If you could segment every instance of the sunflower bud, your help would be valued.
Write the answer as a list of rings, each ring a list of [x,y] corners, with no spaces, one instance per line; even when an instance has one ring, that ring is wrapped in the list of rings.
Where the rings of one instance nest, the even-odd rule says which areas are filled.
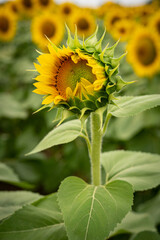
[[[99,108],[106,106],[113,97],[112,95],[120,90],[126,84],[118,74],[119,61],[122,57],[114,58],[114,51],[118,43],[109,48],[108,46],[102,51],[102,43],[105,33],[103,35],[100,40],[97,40],[97,36],[98,27],[94,34],[84,41],[79,40],[77,36],[77,31],[75,31],[74,39],[72,36],[69,29],[67,27],[68,35],[67,47],[58,48],[52,43],[48,44],[49,53],[40,55],[38,59],[39,64],[34,64],[39,74],[36,78],[37,82],[33,84],[36,88],[33,92],[44,95],[43,105],[51,107],[60,107],[76,114],[80,117],[91,112],[95,111]]]

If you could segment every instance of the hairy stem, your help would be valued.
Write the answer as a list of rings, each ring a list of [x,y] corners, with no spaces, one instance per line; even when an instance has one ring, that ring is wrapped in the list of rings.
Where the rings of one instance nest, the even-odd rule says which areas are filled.
[[[91,153],[91,164],[92,180],[92,184],[96,186],[100,185],[101,183],[101,166],[100,161],[101,149],[102,137],[102,133],[101,128],[102,124],[100,115],[94,112],[91,115],[91,136],[92,140]]]

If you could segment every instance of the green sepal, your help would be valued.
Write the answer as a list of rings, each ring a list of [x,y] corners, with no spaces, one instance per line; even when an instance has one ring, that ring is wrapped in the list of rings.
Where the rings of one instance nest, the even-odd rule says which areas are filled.
[[[89,100],[84,100],[85,106],[90,109],[92,109],[92,111],[96,110],[96,106],[95,103]]]
[[[50,43],[52,47],[53,47],[56,52],[58,51],[58,47],[45,35],[45,36]]]
[[[106,30],[105,30],[102,36],[99,41],[95,44],[95,47],[96,51],[100,53],[101,51],[102,53],[102,42],[106,33]]]
[[[113,84],[109,83],[106,88],[106,91],[108,95],[109,95],[115,92],[116,90],[116,84]]]
[[[100,60],[99,53],[95,51],[92,55],[94,59],[95,59],[99,61]]]
[[[111,61],[112,67],[114,68],[118,65],[119,65],[120,60],[127,54],[127,52],[125,53],[119,57],[117,58],[112,58]]]
[[[115,71],[118,70],[119,65],[118,65],[114,68],[109,70],[109,75],[108,73],[110,79],[111,77],[115,72],[115,74],[119,73]]]
[[[46,104],[41,107],[37,110],[33,112],[33,114],[37,113],[46,108],[50,108],[49,111],[55,107],[56,106],[52,103],[50,104]]]
[[[74,97],[74,104],[75,102],[74,106],[75,104],[80,110],[84,108],[84,105],[83,101],[81,101],[78,97]]]
[[[55,122],[60,121],[61,117],[62,117],[62,113],[64,109],[65,108],[59,107],[57,109],[56,116],[52,122],[53,123],[57,123]]]
[[[108,43],[104,49],[99,55],[101,61],[105,63],[104,60],[104,56],[105,52],[108,47],[109,43]]]
[[[76,26],[74,38],[72,38],[70,30],[66,24],[67,33],[68,33],[67,45],[73,50],[77,48],[80,48],[81,50],[82,46],[79,41],[77,35],[77,28]]]
[[[93,53],[95,50],[95,44],[97,43],[97,39],[98,25],[94,33],[92,34],[94,35],[92,35],[84,41],[84,45],[83,43],[84,48],[91,47],[94,49]]]
[[[82,109],[81,112],[81,116],[80,114],[79,119],[83,121],[87,119],[89,115],[90,114],[86,112],[90,112],[93,110],[91,109],[86,107]]]
[[[64,122],[65,120],[74,115],[74,113],[66,109],[62,109],[64,110],[61,112],[61,118],[59,119],[62,119],[58,122],[57,126],[58,126]]]
[[[119,39],[113,46],[106,49],[104,55],[104,56],[109,57],[113,57],[114,55],[114,53],[115,49],[119,42]]]

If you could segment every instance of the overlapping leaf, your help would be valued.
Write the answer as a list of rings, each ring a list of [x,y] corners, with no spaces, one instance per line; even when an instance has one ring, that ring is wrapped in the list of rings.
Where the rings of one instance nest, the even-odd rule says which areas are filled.
[[[152,94],[154,95],[149,95],[133,97],[132,96],[122,97],[118,97],[118,99],[112,101],[116,104],[115,106],[111,106],[110,109],[111,114],[116,117],[127,117],[135,115],[146,110],[160,105],[160,94]]]
[[[8,166],[3,163],[0,163],[0,181],[8,183],[22,188],[27,189],[33,189],[34,187],[33,185],[26,182],[20,180],[17,174]]]
[[[106,181],[112,181],[116,179],[120,179],[128,182],[133,185],[134,190],[137,191],[142,190],[146,190],[155,187],[159,184],[160,184],[160,156],[155,154],[127,151],[110,151],[112,152],[107,152],[102,154],[102,164],[105,170],[106,174]]]
[[[67,143],[72,141],[76,139],[81,133],[81,124],[80,120],[73,120],[68,122],[67,122],[55,128],[45,136],[42,140],[29,154],[31,154],[36,153],[57,145]]]
[[[118,235],[116,234],[131,233],[133,234],[138,233],[144,231],[156,231],[154,224],[154,223],[149,215],[145,213],[141,213],[131,212],[126,215],[126,216],[122,221],[114,230],[110,235],[111,236]]]
[[[67,234],[70,240],[92,240],[94,239],[99,240],[103,240],[108,237],[110,232],[123,218],[131,208],[132,202],[132,186],[126,182],[120,180],[116,180],[104,186],[100,185],[100,186],[89,185],[82,180],[76,177],[69,177],[63,181],[59,188],[58,195],[59,204],[63,214]]]
[[[33,204],[24,206],[23,208],[15,212],[12,216],[5,220],[0,224],[0,240],[28,240],[32,239],[37,240],[67,240],[64,224],[62,219],[62,215],[57,204],[57,198],[56,194],[52,194],[49,196],[39,200]]]
[[[12,214],[17,210],[23,206],[24,205],[28,203],[34,202],[35,201],[42,197],[42,196],[37,193],[33,193],[28,191],[1,191],[0,194],[0,220],[5,218]]]

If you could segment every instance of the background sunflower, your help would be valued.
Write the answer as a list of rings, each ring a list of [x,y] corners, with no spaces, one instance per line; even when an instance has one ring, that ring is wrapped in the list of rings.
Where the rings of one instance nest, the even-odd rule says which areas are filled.
[[[64,33],[64,24],[61,20],[59,16],[57,14],[45,13],[44,14],[36,16],[32,21],[31,27],[32,35],[32,39],[39,47],[40,48],[44,50],[46,49],[48,42],[48,38],[55,44],[57,45],[62,41]]]
[[[128,60],[133,66],[136,72],[139,76],[152,76],[160,70],[160,44],[159,40],[155,34],[150,32],[149,29],[141,28],[140,28],[135,31],[133,36],[129,43],[127,48],[128,52],[128,57],[127,55]]]
[[[0,40],[3,41],[8,41],[13,40],[11,39],[15,36],[16,30],[16,23],[17,25],[15,14],[10,11],[6,7],[2,7],[1,9],[0,7]]]
[[[75,28],[75,24],[77,28],[77,31],[78,35],[82,37],[84,36],[86,37],[90,35],[95,31],[96,27],[96,20],[92,13],[85,9],[81,10],[77,9],[78,10],[75,10],[73,14],[69,19],[68,24],[72,32],[74,32]]]

